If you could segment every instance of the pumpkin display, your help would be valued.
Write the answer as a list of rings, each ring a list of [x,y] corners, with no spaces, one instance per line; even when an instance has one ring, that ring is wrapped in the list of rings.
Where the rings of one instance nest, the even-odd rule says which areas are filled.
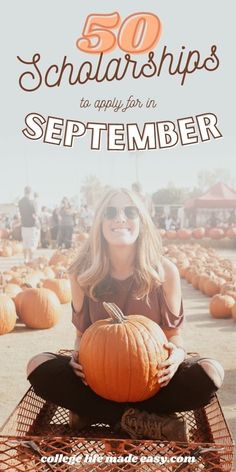
[[[160,229],[158,229],[158,231],[161,237],[165,237],[166,233],[166,230],[162,228]]]
[[[206,295],[210,297],[211,297],[219,293],[220,293],[221,286],[225,281],[222,279],[215,277],[209,277],[205,282],[203,286],[203,290]]]
[[[174,230],[170,230],[166,231],[166,238],[169,239],[176,239],[177,237],[177,232]]]
[[[178,238],[183,240],[190,239],[192,235],[192,231],[188,229],[182,228],[177,231],[177,236]]]
[[[167,342],[167,338],[161,328],[153,321],[142,315],[134,315],[124,316],[122,312],[114,303],[103,303],[104,306],[111,318],[100,320],[92,324],[84,333],[81,339],[79,355],[79,361],[83,368],[87,383],[95,393],[109,400],[120,402],[132,402],[141,401],[149,398],[159,391],[160,387],[157,376],[159,363],[168,358],[168,350],[162,346]]]
[[[209,308],[211,316],[215,318],[230,318],[232,315],[232,309],[235,303],[235,301],[231,296],[227,295],[216,294],[210,301]]]
[[[51,265],[55,265],[61,263],[59,264],[64,264],[66,265],[68,261],[68,258],[64,250],[64,254],[62,251],[58,250],[54,252],[54,253],[50,259],[49,263],[50,267]]]
[[[16,321],[16,312],[14,303],[10,297],[5,294],[0,294],[0,335],[2,335],[8,333],[14,329]]]
[[[43,287],[51,290],[55,293],[62,304],[69,303],[71,302],[71,291],[70,282],[68,279],[64,278],[55,278],[53,279],[47,279],[43,281]]]
[[[226,283],[221,286],[221,291],[220,293],[222,294],[231,296],[235,301],[236,303],[236,284],[234,283]]]
[[[208,233],[209,237],[213,239],[222,239],[225,235],[224,230],[220,228],[211,228]]]
[[[226,231],[226,236],[230,238],[231,239],[236,239],[236,227],[230,227],[232,228],[228,228]]]
[[[77,241],[82,242],[86,241],[89,237],[89,234],[85,232],[80,232],[82,233],[77,234]]]
[[[196,239],[202,239],[205,235],[205,228],[203,227],[197,227],[199,228],[195,228],[192,232],[192,236]]]
[[[61,305],[58,298],[55,293],[48,289],[44,288],[29,288],[18,294],[16,298],[17,312],[19,309],[19,316],[21,320],[26,326],[30,328],[40,329],[44,329],[51,328],[58,323],[61,312]]]

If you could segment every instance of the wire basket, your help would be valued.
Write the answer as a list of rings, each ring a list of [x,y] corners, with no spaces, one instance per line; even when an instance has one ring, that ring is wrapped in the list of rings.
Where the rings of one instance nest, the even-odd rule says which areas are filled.
[[[137,470],[141,472],[159,471],[164,472],[199,472],[203,470],[214,472],[232,472],[233,450],[233,441],[217,397],[215,395],[210,404],[203,408],[196,410],[182,413],[188,425],[189,435],[189,442],[185,443],[151,440],[133,440],[122,434],[115,433],[108,425],[98,424],[93,425],[88,429],[76,433],[69,427],[69,411],[44,400],[36,395],[32,387],[27,392],[0,430],[0,470],[11,472],[21,471],[44,472],[51,470],[57,472],[86,471],[91,472],[130,471]]]

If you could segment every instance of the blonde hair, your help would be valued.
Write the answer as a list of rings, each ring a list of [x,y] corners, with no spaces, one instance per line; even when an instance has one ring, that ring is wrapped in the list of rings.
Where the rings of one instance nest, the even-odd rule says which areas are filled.
[[[142,200],[135,194],[129,190],[124,188],[110,189],[103,197],[96,210],[93,223],[88,240],[84,243],[79,252],[78,257],[69,269],[69,273],[74,273],[78,275],[77,280],[84,293],[96,301],[96,289],[106,278],[109,274],[110,268],[110,264],[106,241],[103,235],[102,226],[105,211],[112,197],[120,193],[126,194],[138,209],[140,220],[140,230],[136,246],[136,252],[134,274],[136,285],[135,298],[140,299],[146,297],[148,302],[148,296],[154,287],[161,284],[163,280],[162,253],[162,245],[160,236],[152,221],[146,208]]]

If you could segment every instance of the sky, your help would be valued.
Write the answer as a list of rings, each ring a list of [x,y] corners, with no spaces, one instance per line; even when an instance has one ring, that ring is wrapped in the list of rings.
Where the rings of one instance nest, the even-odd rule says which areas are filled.
[[[41,4],[37,9],[30,0],[23,0],[18,3],[10,0],[4,4],[5,21],[1,29],[2,41],[6,49],[0,93],[3,109],[0,133],[0,203],[10,202],[22,194],[25,185],[29,184],[38,192],[43,203],[51,205],[57,203],[63,195],[73,196],[80,194],[80,187],[87,175],[95,175],[105,184],[116,186],[129,186],[138,179],[146,192],[151,193],[171,182],[176,186],[192,188],[197,184],[198,173],[203,170],[228,169],[232,178],[236,178],[234,142],[234,122],[232,100],[234,90],[232,68],[232,38],[234,11],[233,1],[225,10],[224,2],[199,0],[196,10],[188,0],[180,0],[174,3],[169,0],[145,1],[145,11],[152,12],[160,17],[163,27],[161,38],[155,49],[157,58],[165,45],[177,57],[183,44],[187,50],[198,49],[203,57],[208,57],[211,45],[217,45],[220,63],[219,68],[215,72],[199,71],[188,76],[185,83],[181,88],[179,77],[169,75],[166,71],[158,78],[134,80],[128,76],[119,82],[90,83],[71,87],[64,81],[60,87],[48,88],[42,85],[36,92],[25,92],[19,86],[19,77],[30,67],[17,60],[17,55],[28,62],[36,52],[41,54],[40,68],[43,77],[50,64],[60,64],[65,54],[77,69],[81,63],[88,60],[95,64],[97,55],[86,54],[76,48],[76,41],[81,35],[87,16],[92,13],[110,13],[118,10],[122,20],[135,12],[143,11],[143,2],[126,2],[123,6],[112,0],[108,3],[102,0],[98,3],[94,0],[81,4],[74,0],[68,4],[51,0],[44,9]],[[34,111],[45,117],[54,116],[85,122],[138,123],[141,128],[145,122],[172,120],[211,112],[217,116],[222,138],[187,146],[178,145],[168,149],[137,152],[110,152],[104,149],[92,152],[88,138],[78,140],[71,149],[28,139],[21,133],[25,126],[25,117]],[[92,106],[86,110],[80,107],[81,98],[88,98],[93,104],[96,100],[116,98],[125,101],[131,95],[145,102],[149,97],[157,102],[156,109],[129,110],[125,113],[110,111],[99,111]],[[107,58],[121,57],[123,52],[117,49],[108,54]],[[135,55],[138,61],[145,60],[143,55]]]

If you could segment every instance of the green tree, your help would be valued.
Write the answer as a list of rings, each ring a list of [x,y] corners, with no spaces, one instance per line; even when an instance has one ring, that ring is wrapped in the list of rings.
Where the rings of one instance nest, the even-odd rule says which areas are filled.
[[[160,189],[153,194],[153,203],[156,204],[183,204],[189,197],[189,193],[188,189],[184,188],[177,188],[173,186],[169,187]]]

